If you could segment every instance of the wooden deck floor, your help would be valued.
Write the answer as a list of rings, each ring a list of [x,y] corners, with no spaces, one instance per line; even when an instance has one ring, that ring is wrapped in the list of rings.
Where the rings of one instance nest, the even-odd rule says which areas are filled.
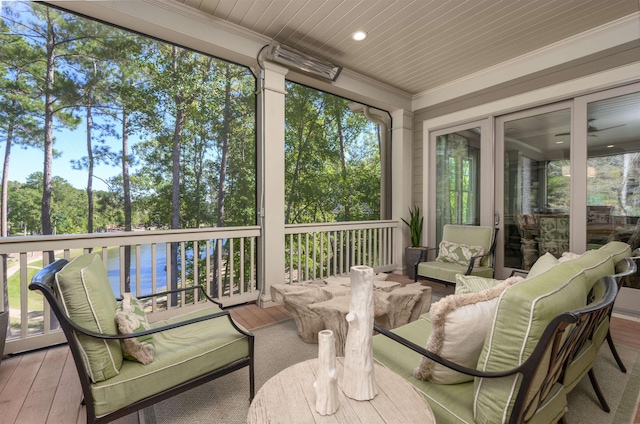
[[[69,349],[65,345],[6,358],[0,364],[0,422],[4,424],[18,423],[23,424],[64,424],[75,423],[82,424],[86,422],[84,408],[79,404],[82,398],[80,385]],[[278,306],[262,309],[253,304],[231,307],[231,314],[244,328],[252,329],[291,318],[289,313],[283,306]],[[640,322],[613,317],[611,327],[611,332],[616,343],[640,349]],[[428,284],[433,286],[433,293],[444,295],[452,293],[454,289],[438,284]],[[134,415],[115,421],[119,424],[137,423],[137,417]],[[405,277],[393,275],[392,279],[405,283],[410,281]],[[638,409],[634,423],[640,424],[640,411]]]

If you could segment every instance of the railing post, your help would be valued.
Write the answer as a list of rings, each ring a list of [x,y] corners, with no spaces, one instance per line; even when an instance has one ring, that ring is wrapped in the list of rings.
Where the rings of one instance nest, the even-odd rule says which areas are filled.
[[[259,81],[258,105],[260,105],[258,113],[258,176],[259,180],[258,189],[258,197],[260,201],[259,217],[262,230],[259,257],[259,284],[262,291],[259,304],[263,307],[269,306],[271,302],[270,285],[284,282],[285,270],[285,236],[284,227],[285,223],[284,210],[285,200],[284,196],[285,190],[285,147],[284,134],[285,108],[285,77],[287,69],[268,62],[264,62]]]

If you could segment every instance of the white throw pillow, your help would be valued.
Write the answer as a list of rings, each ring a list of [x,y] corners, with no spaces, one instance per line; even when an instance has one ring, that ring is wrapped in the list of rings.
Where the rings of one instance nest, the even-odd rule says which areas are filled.
[[[558,262],[561,263],[566,262],[571,260],[576,259],[582,256],[583,255],[571,252],[563,252],[562,256],[558,259]]]
[[[427,341],[425,348],[429,351],[460,365],[470,368],[476,368],[484,343],[486,334],[491,324],[499,296],[506,288],[523,280],[523,277],[516,276],[507,279],[492,288],[476,293],[471,293],[447,296],[438,302],[431,305],[430,314],[432,325],[432,331]],[[413,374],[418,379],[429,380],[439,384],[456,384],[473,380],[475,377],[454,371],[423,356]]]

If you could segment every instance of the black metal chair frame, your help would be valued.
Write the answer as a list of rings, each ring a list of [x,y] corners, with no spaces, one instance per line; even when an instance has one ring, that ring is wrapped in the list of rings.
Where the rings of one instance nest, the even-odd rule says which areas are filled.
[[[611,276],[617,281],[618,287],[618,291],[620,290],[624,282],[625,278],[635,274],[637,271],[637,266],[634,259],[640,259],[640,257],[631,257],[629,258],[625,258],[622,260],[620,262],[624,270],[621,272]],[[616,362],[619,367],[622,373],[626,373],[627,371],[620,357],[614,344],[612,336],[609,328],[606,338],[608,344]],[[613,311],[612,308],[609,315],[610,319]]]
[[[513,369],[496,372],[485,372],[462,366],[439,356],[408,340],[375,324],[374,329],[383,335],[428,358],[453,370],[476,377],[489,378],[499,378],[519,374],[521,377],[515,402],[508,422],[513,424],[523,422],[525,416],[531,411],[538,410],[552,386],[557,382],[562,383],[567,366],[579,352],[582,347],[593,335],[599,324],[610,312],[617,294],[617,283],[613,277],[609,276],[602,279],[605,286],[604,294],[599,301],[581,309],[559,315],[549,323],[531,355],[523,364]],[[540,367],[546,365],[546,374],[544,379],[537,390],[538,396],[531,396],[537,402],[526,404],[525,402],[533,388],[534,377],[540,371]],[[550,359],[548,363],[542,361],[546,354],[550,354]]]
[[[464,275],[471,275],[477,259],[479,259],[487,256],[491,256],[491,268],[495,270],[495,249],[496,249],[498,233],[499,229],[495,227],[494,231],[493,240],[489,251],[484,254],[471,257],[469,265]],[[436,251],[436,255],[440,247],[435,247],[431,248],[426,248],[422,250],[418,259],[414,266],[415,273],[414,282],[418,282],[418,277],[424,277],[424,279],[441,283],[447,286],[453,286],[457,283],[424,276],[418,274],[418,266],[422,261],[423,263],[429,251]]]
[[[254,335],[248,332],[236,324],[231,317],[229,311],[223,311],[144,331],[126,335],[97,333],[80,327],[67,316],[55,295],[54,287],[55,275],[69,262],[64,259],[59,259],[45,267],[33,277],[29,286],[29,290],[38,290],[44,295],[60,324],[65,335],[75,363],[80,380],[83,393],[82,403],[86,406],[87,423],[106,423],[125,416],[230,373],[245,367],[249,366],[250,392],[249,401],[252,402],[255,392],[254,365]],[[108,340],[120,340],[152,334],[212,319],[226,317],[236,330],[248,338],[249,342],[249,356],[160,392],[103,416],[96,417],[93,405],[93,397],[90,389],[91,381],[82,359],[76,333],[80,333],[92,337]],[[198,291],[201,296],[219,306],[223,306],[207,295],[202,285],[196,285],[191,287],[163,292],[145,296],[138,296],[139,299],[149,298],[190,291]]]

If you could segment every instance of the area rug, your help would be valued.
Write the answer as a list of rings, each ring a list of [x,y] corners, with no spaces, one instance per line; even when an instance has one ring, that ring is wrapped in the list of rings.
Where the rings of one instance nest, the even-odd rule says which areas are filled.
[[[595,367],[595,372],[611,409],[610,414],[602,411],[588,379],[584,378],[570,395],[567,416],[567,423],[629,424],[633,423],[640,391],[640,363],[639,350],[617,345],[618,351],[628,371],[625,375],[619,370],[608,347],[605,342],[600,352]],[[158,424],[180,423],[191,424],[209,423],[232,424],[246,423],[246,418],[249,405],[248,398],[248,370],[243,369],[196,388],[155,405],[155,417]],[[282,370],[298,362],[317,357],[317,345],[304,343],[299,337],[293,319],[252,330],[256,337],[256,391],[270,378]]]
[[[154,405],[157,424],[194,423],[207,423],[228,424],[245,423],[249,406],[249,369],[245,368]],[[307,344],[299,338],[295,322],[292,319],[252,330],[255,337],[255,369],[256,391],[270,378],[284,369],[301,361],[317,357],[319,347],[315,344]]]
[[[623,374],[618,367],[606,342],[601,348],[594,366],[594,372],[611,411],[607,413],[603,411],[587,376],[585,376],[568,397],[568,411],[566,415],[567,423],[599,423],[626,424],[633,423],[638,405],[640,389],[640,351],[620,345],[616,345],[617,350],[628,372]]]

